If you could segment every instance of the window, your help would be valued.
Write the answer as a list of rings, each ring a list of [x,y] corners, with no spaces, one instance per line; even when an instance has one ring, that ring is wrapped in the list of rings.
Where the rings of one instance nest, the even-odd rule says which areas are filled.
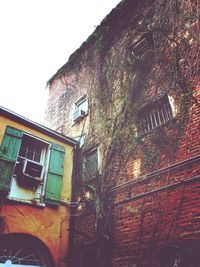
[[[22,131],[9,126],[7,126],[0,149],[0,192],[6,194],[10,200],[12,200],[44,206],[44,202],[53,205],[59,205],[62,188],[64,168],[64,162],[65,150],[63,146],[54,143],[50,143],[35,136],[30,135]]]
[[[96,148],[94,149],[88,153],[86,155],[85,170],[86,168],[86,175],[90,177],[88,178],[94,178],[98,175],[99,171],[98,160],[98,149]]]
[[[28,159],[38,162],[40,162],[41,155],[42,149],[42,147],[38,145],[38,144],[31,140],[28,143],[28,139],[27,142],[25,141],[22,143],[19,154],[19,157],[26,159]]]
[[[86,96],[86,95],[82,97],[82,98],[75,102],[74,111],[73,117],[73,121],[76,122],[80,121],[81,119],[87,115],[88,109],[88,102]]]
[[[173,117],[172,110],[167,94],[164,97],[158,100],[153,104],[147,108],[142,109],[139,113],[139,124],[140,132],[142,133],[146,133],[152,131],[153,129],[162,125],[169,121]]]
[[[35,187],[40,181],[41,183],[43,179],[45,160],[46,155],[47,157],[48,144],[41,141],[25,134],[24,133],[22,140],[20,148],[15,167],[14,171],[14,175],[18,180],[19,178],[19,183],[23,181],[23,183],[27,186],[32,186],[34,183]]]
[[[131,49],[131,53],[134,58],[139,59],[148,52],[153,45],[152,42],[153,44],[152,38],[152,34],[150,33],[146,33],[148,34],[143,35],[138,41],[134,43]]]

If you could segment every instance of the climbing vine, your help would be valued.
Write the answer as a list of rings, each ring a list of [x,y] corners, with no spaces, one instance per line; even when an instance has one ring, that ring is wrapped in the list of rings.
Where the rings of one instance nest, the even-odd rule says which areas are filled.
[[[130,159],[142,158],[143,172],[152,170],[159,166],[161,161],[160,156],[165,153],[169,161],[174,162],[177,149],[183,136],[192,106],[198,104],[193,94],[199,72],[200,39],[199,22],[199,5],[197,0],[168,0],[142,1],[126,0],[121,3],[102,23],[85,43],[71,57],[68,63],[62,67],[49,83],[54,79],[64,76],[66,72],[73,69],[77,74],[83,63],[89,64],[93,72],[92,86],[88,93],[90,98],[95,104],[95,110],[91,111],[89,133],[85,147],[101,145],[104,157],[102,161],[102,172],[95,178],[80,183],[80,187],[88,188],[93,194],[93,206],[96,217],[96,229],[101,249],[111,240],[112,212],[113,207],[109,192],[110,188],[121,180],[125,182],[128,176],[126,165]],[[158,101],[165,95],[169,95],[174,99],[176,112],[175,116],[162,127],[158,127],[147,133],[141,133],[139,129],[139,113],[148,105],[156,100]],[[138,41],[148,34],[152,41],[145,46],[145,52],[139,57],[133,55],[132,49]]]
[[[98,40],[99,52],[97,66],[97,75],[99,82],[94,89],[96,94],[95,100],[98,104],[99,121],[102,137],[98,136],[100,132],[91,126],[90,133],[95,132],[98,137],[98,143],[103,144],[107,147],[104,151],[103,170],[102,174],[93,182],[95,191],[94,204],[96,215],[96,223],[98,235],[106,242],[111,238],[112,206],[108,194],[109,189],[118,181],[121,175],[127,176],[125,165],[131,157],[136,159],[139,154],[143,159],[143,165],[144,169],[150,170],[159,165],[160,154],[166,151],[173,162],[180,141],[183,135],[186,123],[189,117],[189,111],[193,104],[197,104],[196,100],[193,95],[193,89],[196,85],[196,78],[199,73],[199,9],[197,1],[187,0],[168,0],[152,1],[152,5],[148,7],[141,4],[141,11],[126,22],[127,31],[118,32],[114,30],[114,34],[121,36],[117,40],[116,44],[108,38],[105,42],[106,32]],[[175,101],[177,110],[175,118],[162,127],[156,128],[151,133],[141,134],[138,130],[138,110],[153,100],[154,96],[161,97],[165,94],[169,94]],[[139,38],[146,32],[152,33],[153,43],[150,53],[140,60],[134,61],[130,54],[129,48],[134,41],[131,34]],[[127,6],[131,6],[130,1],[127,1]],[[170,126],[175,132],[170,131]],[[126,19],[124,16],[122,25]]]

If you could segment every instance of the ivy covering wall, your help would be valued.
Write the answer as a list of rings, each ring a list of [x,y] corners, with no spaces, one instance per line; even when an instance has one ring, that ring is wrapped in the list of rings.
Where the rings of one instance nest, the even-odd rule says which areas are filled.
[[[104,20],[101,24],[81,47],[73,54],[69,60],[52,78],[49,82],[50,86],[55,79],[67,77],[72,71],[77,78],[76,89],[87,84],[88,88],[89,108],[89,129],[82,152],[82,163],[87,152],[93,148],[98,146],[101,156],[101,172],[93,179],[84,176],[86,166],[82,165],[78,179],[78,185],[77,196],[89,190],[92,194],[93,202],[92,211],[95,215],[96,239],[100,251],[106,255],[109,251],[105,251],[105,247],[109,247],[113,240],[112,234],[114,201],[110,193],[111,189],[165,167],[199,154],[197,149],[194,155],[190,147],[192,142],[190,127],[197,135],[198,129],[198,124],[193,125],[194,115],[199,108],[198,80],[199,72],[199,2],[194,0],[175,0],[135,1],[127,0],[120,3]],[[170,99],[173,110],[173,117],[164,124],[146,133],[140,132],[140,114],[145,112],[166,96]],[[87,74],[81,83],[78,78],[85,72]],[[110,266],[105,261],[101,266]]]

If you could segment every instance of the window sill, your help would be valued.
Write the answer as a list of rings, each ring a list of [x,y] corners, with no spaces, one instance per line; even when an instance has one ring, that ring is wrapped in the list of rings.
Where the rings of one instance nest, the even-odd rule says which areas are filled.
[[[11,197],[8,196],[7,199],[13,201],[20,203],[28,204],[39,207],[44,207],[46,206],[45,203],[36,201],[34,200],[24,200]]]
[[[139,133],[142,138],[143,138],[149,135],[155,134],[155,132],[166,130],[166,128],[170,127],[171,124],[175,122],[176,122],[176,117],[174,117],[172,118],[166,122],[154,128],[150,131],[143,133]]]
[[[77,121],[73,121],[71,127],[75,127],[73,126],[77,125],[83,121],[84,121],[84,119],[88,116],[88,112],[87,114],[84,114],[86,115],[82,117]]]

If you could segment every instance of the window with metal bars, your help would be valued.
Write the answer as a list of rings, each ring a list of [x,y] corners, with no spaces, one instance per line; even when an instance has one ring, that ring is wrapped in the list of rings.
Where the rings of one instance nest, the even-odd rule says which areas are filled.
[[[131,49],[131,53],[134,58],[139,59],[151,49],[153,45],[153,41],[151,40],[153,40],[152,35],[151,33],[147,33],[143,35],[139,40],[134,43]]]
[[[172,109],[167,95],[165,95],[165,96],[157,101],[147,108],[142,109],[139,113],[139,125],[140,131],[141,133],[145,133],[150,132],[157,127],[158,127],[166,123],[173,118]]]

